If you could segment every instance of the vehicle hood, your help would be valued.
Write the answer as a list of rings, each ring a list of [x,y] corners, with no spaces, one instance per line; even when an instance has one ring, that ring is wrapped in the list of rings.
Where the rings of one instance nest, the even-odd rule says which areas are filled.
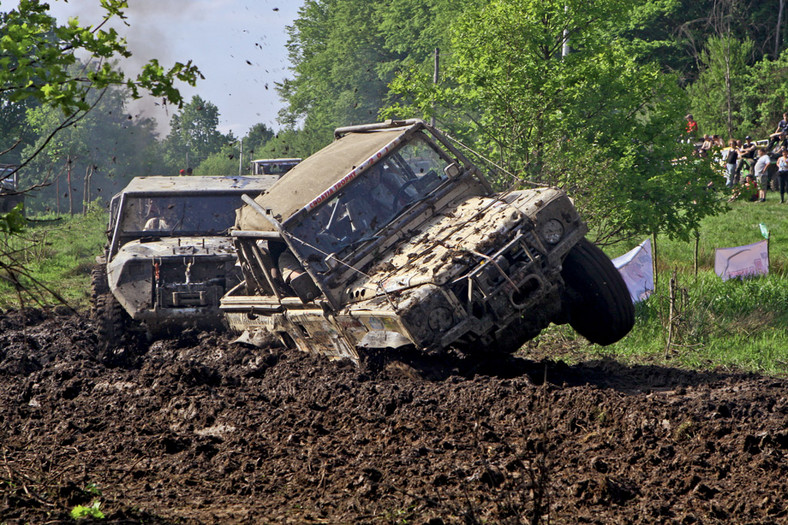
[[[233,257],[235,253],[231,238],[225,237],[206,237],[199,237],[156,238],[156,240],[137,240],[127,243],[120,248],[113,260],[126,257],[145,258],[158,258],[192,256],[224,256]]]
[[[525,230],[532,230],[535,226],[529,217],[536,217],[539,211],[551,201],[566,196],[562,191],[552,188],[533,189],[486,196],[474,196],[436,215],[405,241],[366,272],[366,276],[356,281],[346,292],[350,301],[361,300],[366,296],[390,293],[428,283],[441,286],[464,275],[477,265],[485,262],[484,255],[503,247],[511,236],[511,231],[523,224]]]

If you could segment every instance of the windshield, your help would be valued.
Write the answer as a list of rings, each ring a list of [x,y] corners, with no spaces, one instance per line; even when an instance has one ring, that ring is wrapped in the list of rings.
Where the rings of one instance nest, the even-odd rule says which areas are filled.
[[[428,195],[446,179],[444,169],[451,161],[435,149],[433,145],[417,134],[413,139],[366,170],[335,196],[303,219],[290,230],[297,240],[302,240],[304,256],[311,261],[321,260],[328,254],[337,253],[362,241],[374,237],[375,233],[397,216],[407,207]]]
[[[0,189],[15,190],[17,186],[16,181],[16,174],[11,175],[14,168],[10,167],[0,167]]]
[[[298,164],[301,161],[300,160],[276,161],[253,161],[254,167],[254,175],[282,175],[286,173]]]
[[[239,195],[175,195],[173,196],[155,196],[147,197],[127,196],[123,206],[120,229],[123,234],[144,235],[149,234],[158,236],[209,235],[224,235],[235,222],[235,210],[243,204]]]

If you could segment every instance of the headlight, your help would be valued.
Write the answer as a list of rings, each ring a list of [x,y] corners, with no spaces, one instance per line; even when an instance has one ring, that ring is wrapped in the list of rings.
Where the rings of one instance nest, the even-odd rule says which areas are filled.
[[[550,244],[557,244],[561,239],[564,233],[564,226],[558,219],[549,219],[541,228],[541,235],[546,242]]]
[[[453,324],[453,316],[451,311],[447,308],[440,306],[430,309],[428,316],[428,324],[433,331],[442,332],[449,329]]]

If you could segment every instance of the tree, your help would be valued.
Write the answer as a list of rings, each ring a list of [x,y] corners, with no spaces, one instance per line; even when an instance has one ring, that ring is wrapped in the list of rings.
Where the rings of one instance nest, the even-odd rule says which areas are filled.
[[[21,172],[25,180],[38,186],[27,201],[34,203],[29,207],[41,210],[60,210],[60,200],[65,194],[70,200],[70,213],[86,208],[85,202],[103,196],[108,199],[134,176],[148,175],[161,170],[155,131],[155,122],[149,119],[136,120],[124,111],[126,102],[125,92],[118,88],[112,87],[99,93],[91,93],[89,97],[98,97],[96,101],[90,101],[93,109],[78,122],[56,134]],[[30,129],[37,133],[43,142],[60,123],[60,110],[47,106],[39,106],[28,111],[27,118]],[[23,156],[40,148],[39,142],[33,142],[24,149]],[[71,185],[61,185],[64,173],[72,179]]]
[[[250,159],[257,158],[256,155],[265,144],[275,136],[275,132],[269,128],[263,123],[258,123],[251,128],[244,140],[244,148],[245,156]]]
[[[190,61],[165,68],[156,60],[148,61],[136,76],[130,77],[114,66],[113,61],[131,56],[123,39],[112,29],[103,29],[109,19],[125,19],[124,9],[129,5],[126,0],[99,0],[104,19],[96,26],[82,26],[74,18],[61,27],[49,13],[49,5],[38,0],[19,0],[17,8],[0,14],[0,103],[4,116],[13,115],[15,124],[20,124],[21,113],[13,114],[12,106],[24,104],[54,108],[60,112],[59,122],[26,156],[20,156],[17,150],[25,139],[23,126],[7,126],[16,135],[10,139],[3,137],[4,150],[0,150],[0,162],[12,160],[22,166],[29,164],[57,134],[79,122],[101,97],[90,96],[92,92],[105,90],[112,86],[122,86],[135,98],[145,91],[179,107],[183,101],[175,83],[182,82],[194,85],[201,73]],[[30,276],[12,249],[0,249],[0,276],[14,285],[19,292],[20,303],[24,292],[35,301],[41,302],[36,293],[30,291]],[[13,212],[0,217],[0,227],[12,234],[19,233],[20,213]],[[78,55],[88,57],[89,67],[74,70]],[[56,299],[63,301],[52,288],[43,286]]]
[[[244,166],[243,161],[239,162],[238,156],[238,149],[236,145],[225,145],[220,152],[214,153],[210,155],[203,161],[199,165],[194,171],[194,175],[209,175],[228,176],[239,175],[239,169],[243,173],[249,172],[248,163]]]
[[[788,50],[784,50],[776,60],[765,58],[749,67],[744,74],[747,80],[742,87],[743,92],[742,115],[742,131],[754,136],[764,137],[774,131],[776,124],[788,107]]]
[[[639,64],[625,46],[610,37],[610,23],[625,18],[634,1],[620,0],[593,4],[579,0],[496,0],[465,13],[452,28],[452,45],[443,83],[434,87],[423,70],[406,70],[392,84],[392,89],[409,98],[412,105],[393,106],[388,114],[436,115],[444,127],[505,170],[514,173],[519,180],[561,186],[578,197],[579,206],[594,227],[599,239],[615,240],[631,235],[663,231],[686,239],[704,215],[719,210],[719,198],[705,186],[714,177],[708,165],[676,160],[690,153],[676,142],[687,102],[674,77],[661,73],[655,64]],[[562,57],[562,48],[567,38],[573,52]]]
[[[104,18],[97,26],[80,26],[77,20],[73,19],[61,27],[48,12],[49,5],[38,0],[21,0],[16,9],[0,14],[0,96],[5,104],[16,104],[31,101],[58,109],[64,114],[60,125],[52,131],[52,136],[76,122],[91,109],[88,94],[91,90],[101,90],[111,86],[124,86],[134,98],[140,97],[142,89],[179,107],[183,101],[175,83],[181,81],[193,85],[200,76],[199,70],[190,61],[184,64],[177,62],[167,70],[154,59],[147,63],[135,77],[129,77],[111,64],[113,59],[131,57],[124,41],[115,30],[103,28],[111,18],[125,19],[124,9],[129,5],[125,0],[100,0]],[[92,68],[72,69],[77,63],[76,53],[89,55]],[[23,166],[29,159],[20,159]]]
[[[713,37],[708,40],[700,59],[701,71],[697,81],[688,87],[688,92],[691,98],[692,112],[707,133],[730,137],[741,136],[743,119],[741,109],[744,104],[744,94],[745,86],[754,80],[749,73],[747,61],[751,55],[753,46],[751,41],[740,42],[730,37]]]
[[[184,104],[179,112],[171,118],[171,130],[165,141],[165,160],[171,172],[175,173],[180,169],[197,166],[211,155],[220,151],[223,145],[236,140],[231,136],[225,136],[218,131],[219,114],[218,107],[194,94],[189,104]]]
[[[331,141],[333,129],[341,126],[375,121],[389,97],[398,97],[387,88],[399,69],[432,62],[434,50],[448,45],[449,35],[447,28],[453,19],[469,6],[481,4],[482,0],[400,0],[396,2],[370,2],[366,0],[307,0],[299,12],[299,16],[288,30],[290,35],[288,46],[293,76],[276,87],[288,106],[280,115],[280,120],[290,130],[300,125],[306,133],[300,136],[298,150],[301,155],[312,153]]]

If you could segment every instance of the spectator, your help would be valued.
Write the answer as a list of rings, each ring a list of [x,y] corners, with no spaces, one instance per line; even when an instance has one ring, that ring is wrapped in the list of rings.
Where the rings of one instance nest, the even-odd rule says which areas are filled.
[[[788,133],[788,112],[783,113],[783,118],[780,120],[774,133],[770,135],[769,140],[768,148],[770,151],[779,139],[781,134]]]
[[[783,149],[788,148],[788,132],[784,132],[779,135],[777,142],[777,151],[781,152]]]
[[[785,194],[788,189],[788,149],[783,148],[780,156],[777,161],[778,171],[778,180],[780,196],[780,202],[785,204]]]
[[[709,151],[713,146],[712,136],[705,134],[703,142],[698,150],[698,155],[701,157],[708,157]]]
[[[687,143],[693,143],[698,130],[698,124],[694,119],[692,114],[688,114],[684,117],[687,121],[686,129],[687,139]]]
[[[735,140],[735,146],[737,153],[738,161],[737,159],[736,169],[734,177],[734,184],[737,185],[739,184],[741,179],[740,175],[743,162],[741,157],[742,151],[742,140]]]
[[[757,152],[758,156],[758,159],[755,164],[754,173],[756,179],[758,183],[759,191],[759,202],[765,202],[766,193],[769,183],[768,167],[771,162],[769,157],[763,148],[758,148]]]
[[[728,152],[725,160],[726,164],[726,186],[729,188],[733,186],[736,176],[736,170],[738,158],[738,151],[736,147],[736,142],[734,139],[730,139]]]
[[[730,200],[734,200],[737,198],[742,198],[742,199],[750,202],[754,202],[758,200],[758,186],[751,174],[747,174],[743,183],[740,187],[735,187]]]
[[[745,165],[747,166],[749,172],[752,173],[755,162],[756,143],[751,142],[751,136],[746,136],[745,141],[740,150],[740,157],[742,161],[742,166]]]

